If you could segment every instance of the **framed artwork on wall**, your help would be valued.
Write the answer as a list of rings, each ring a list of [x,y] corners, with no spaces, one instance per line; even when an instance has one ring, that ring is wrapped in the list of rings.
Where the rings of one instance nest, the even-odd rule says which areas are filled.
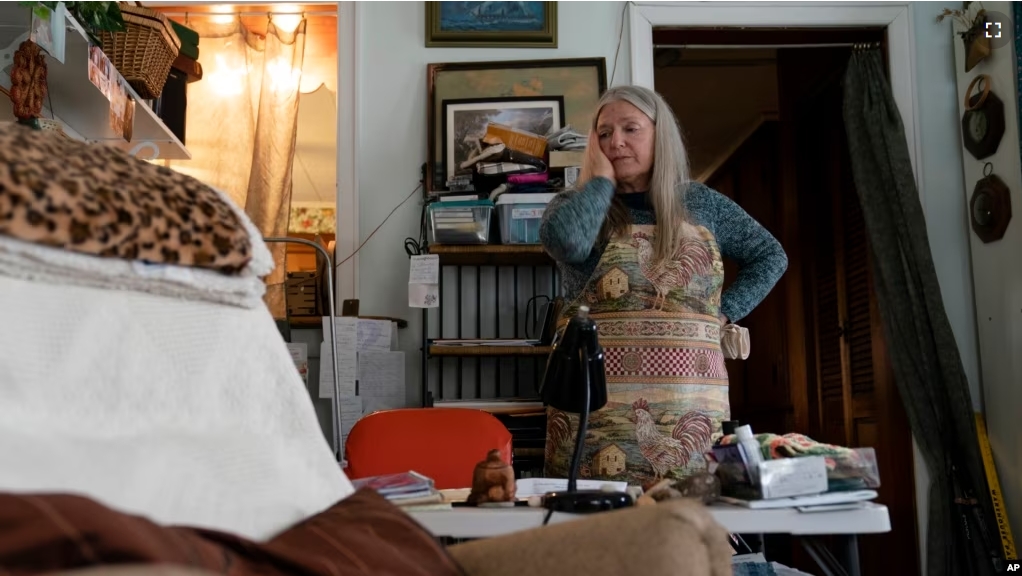
[[[444,101],[512,101],[523,98],[532,98],[541,101],[559,97],[563,117],[562,126],[569,125],[584,133],[588,132],[595,107],[607,86],[605,58],[595,58],[489,62],[437,63],[427,64],[427,190],[431,192],[446,190],[447,172],[444,157],[446,146],[444,138]]]
[[[511,2],[448,2],[426,1],[426,14],[425,47],[495,47],[518,48],[557,48],[557,2],[533,1]]]
[[[481,152],[483,148],[480,141],[485,134],[489,123],[493,122],[542,136],[562,127],[564,123],[564,113],[563,96],[540,96],[534,97],[467,99],[446,100],[442,101],[442,125],[443,163],[446,175],[471,174],[471,167],[462,168],[461,164]]]

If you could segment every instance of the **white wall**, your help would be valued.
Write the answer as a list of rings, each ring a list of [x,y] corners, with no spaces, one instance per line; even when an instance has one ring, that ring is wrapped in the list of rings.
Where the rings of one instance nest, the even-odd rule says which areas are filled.
[[[1016,535],[1022,525],[1022,427],[1017,424],[1017,413],[1022,401],[1022,267],[1017,254],[1022,253],[1022,232],[1016,215],[1003,240],[985,246],[970,230],[968,210],[969,197],[986,161],[991,161],[1012,192],[1013,207],[1022,206],[1022,174],[1020,168],[1013,45],[999,49],[969,73],[964,73],[961,40],[952,34],[950,22],[934,23],[935,16],[944,8],[958,9],[962,3],[942,2],[913,2],[916,42],[918,111],[923,143],[923,199],[935,265],[947,314],[954,330],[976,410],[985,413],[999,480]],[[968,83],[978,73],[990,74],[994,90],[1005,103],[1006,131],[996,154],[980,162],[963,150],[961,134],[961,105]],[[984,8],[1012,15],[1009,2],[986,2]],[[917,494],[923,504],[926,473],[917,471]],[[920,518],[925,520],[925,506],[920,506]]]
[[[958,8],[951,3],[935,2],[918,2],[912,4],[915,38],[917,112],[921,135],[921,199],[925,211],[932,254],[940,255],[934,262],[946,311],[952,326],[969,382],[974,407],[980,408],[979,379],[979,361],[974,300],[968,239],[968,217],[965,204],[962,200],[963,180],[960,127],[954,69],[954,55],[948,23],[935,24],[935,16],[943,7]],[[925,564],[925,531],[927,523],[929,476],[918,450],[915,459],[917,510],[921,555]]]
[[[968,202],[977,181],[983,177],[983,165],[988,162],[1010,190],[1014,215],[1002,240],[986,244],[970,231],[969,236],[971,247],[978,333],[981,352],[982,389],[989,436],[1010,521],[1017,535],[1022,527],[1022,428],[1018,423],[1019,408],[1022,404],[1022,274],[1022,224],[1020,218],[1022,203],[1022,169],[1020,165],[1018,112],[1016,94],[1016,68],[1013,43],[994,49],[991,55],[969,72],[964,72],[965,57],[963,43],[955,37],[958,117],[964,112],[964,101],[969,83],[979,74],[989,74],[992,92],[1004,102],[1005,132],[996,152],[988,158],[977,160],[968,152],[963,152],[964,189],[959,196],[961,203]],[[985,9],[1011,16],[1011,4],[1007,2],[984,2]],[[1013,31],[1009,24],[1004,33],[1011,38]]]
[[[622,2],[559,2],[559,46],[557,50],[491,49],[424,49],[424,8],[422,3],[361,2],[358,85],[361,117],[359,176],[359,232],[364,239],[415,186],[426,155],[426,64],[430,62],[606,56],[610,79],[622,11]],[[918,114],[922,143],[922,196],[936,268],[947,313],[955,334],[977,409],[979,405],[981,355],[978,343],[972,267],[967,216],[953,47],[949,23],[934,24],[935,15],[945,6],[958,7],[960,3],[918,2],[911,4],[914,24]],[[404,238],[417,235],[419,205],[414,199],[403,205],[361,250],[360,293],[364,313],[407,317],[411,326],[401,334],[401,347],[408,355],[409,401],[418,402],[420,314],[406,306],[407,258],[402,247]],[[1017,449],[1022,428],[991,422],[991,434],[1003,439],[995,442],[1003,487],[1017,492],[1011,503],[1019,504],[1018,490],[1022,482],[1016,470],[1008,471],[1006,457],[1021,462]],[[999,384],[985,383],[986,404],[1014,401],[1009,387],[1021,388],[1022,370],[1017,352]],[[1020,268],[1018,260],[987,258],[977,270],[976,287],[999,279],[998,270]],[[918,458],[916,468],[921,551],[925,549],[926,506],[925,502],[926,472]],[[614,85],[630,80],[627,27],[617,63]],[[1008,300],[997,300],[998,313],[1017,318],[1022,306],[1009,307]],[[991,362],[1009,363],[1013,359],[984,357],[983,366]],[[1012,510],[1017,532],[1022,529],[1018,510]],[[1014,322],[1016,343],[1022,332],[1018,319]],[[1016,202],[1016,220],[1022,219],[1022,202]],[[1011,106],[1014,94],[1006,92],[1003,100]],[[1015,285],[1016,300],[1022,287]]]
[[[938,277],[946,311],[954,332],[968,379],[975,409],[981,410],[979,359],[971,265],[967,206],[963,198],[963,182],[962,154],[954,55],[949,22],[935,23],[935,16],[943,7],[958,8],[961,3],[941,2],[915,2],[911,7],[914,13],[916,54],[917,110],[922,142],[921,170],[923,177],[920,188],[927,222],[931,248]]]
[[[440,62],[540,59],[605,56],[609,83],[622,15],[622,2],[558,2],[558,49],[482,49],[424,48],[425,10],[423,2],[361,2],[360,6],[358,95],[360,103],[359,166],[359,230],[364,240],[416,186],[427,155],[426,96],[426,64]],[[403,248],[404,238],[418,236],[420,206],[418,195],[400,208],[360,251],[359,278],[360,311],[365,314],[408,318],[410,328],[400,331],[401,350],[406,352],[409,403],[419,402],[421,312],[407,307],[408,258]],[[626,28],[614,84],[625,83],[629,77]]]

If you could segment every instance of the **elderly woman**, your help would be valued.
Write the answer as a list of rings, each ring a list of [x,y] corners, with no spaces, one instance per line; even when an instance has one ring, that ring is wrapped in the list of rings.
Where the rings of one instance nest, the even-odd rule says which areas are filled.
[[[704,467],[703,455],[729,415],[728,379],[720,343],[722,325],[740,321],[766,297],[787,267],[787,257],[777,240],[734,202],[706,186],[689,180],[688,161],[676,119],[661,95],[636,85],[608,89],[599,102],[591,129],[579,186],[556,197],[546,210],[539,235],[546,250],[556,260],[564,278],[566,305],[558,324],[560,330],[581,306],[588,306],[605,350],[609,403],[592,415],[579,477],[619,480],[642,485],[667,477],[679,478]],[[568,473],[578,417],[551,409],[548,419],[546,476],[565,477]],[[741,268],[733,283],[722,293],[725,255]]]

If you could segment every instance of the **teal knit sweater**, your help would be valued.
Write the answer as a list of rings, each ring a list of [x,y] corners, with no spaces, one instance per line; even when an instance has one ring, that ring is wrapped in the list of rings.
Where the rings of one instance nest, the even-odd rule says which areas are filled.
[[[787,268],[787,258],[779,242],[761,225],[735,203],[723,195],[700,183],[692,182],[684,195],[689,221],[707,228],[715,237],[722,255],[736,262],[739,267],[738,278],[722,293],[721,312],[732,322],[737,322],[749,314],[767,295]],[[597,243],[599,233],[614,195],[613,183],[605,178],[594,178],[577,192],[563,192],[552,200],[545,211],[540,230],[540,239],[546,250],[557,262],[564,282],[564,298],[570,302],[579,294],[594,271],[606,247],[606,242]],[[656,224],[656,219],[646,193],[621,194],[635,224]]]

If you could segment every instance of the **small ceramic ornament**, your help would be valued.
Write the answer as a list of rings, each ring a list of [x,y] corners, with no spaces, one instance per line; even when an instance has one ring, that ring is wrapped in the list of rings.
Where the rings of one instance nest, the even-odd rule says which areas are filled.
[[[476,465],[473,475],[471,491],[466,501],[471,505],[488,506],[513,506],[516,498],[516,485],[512,466],[503,461],[499,450],[493,449],[488,452],[486,459]]]

